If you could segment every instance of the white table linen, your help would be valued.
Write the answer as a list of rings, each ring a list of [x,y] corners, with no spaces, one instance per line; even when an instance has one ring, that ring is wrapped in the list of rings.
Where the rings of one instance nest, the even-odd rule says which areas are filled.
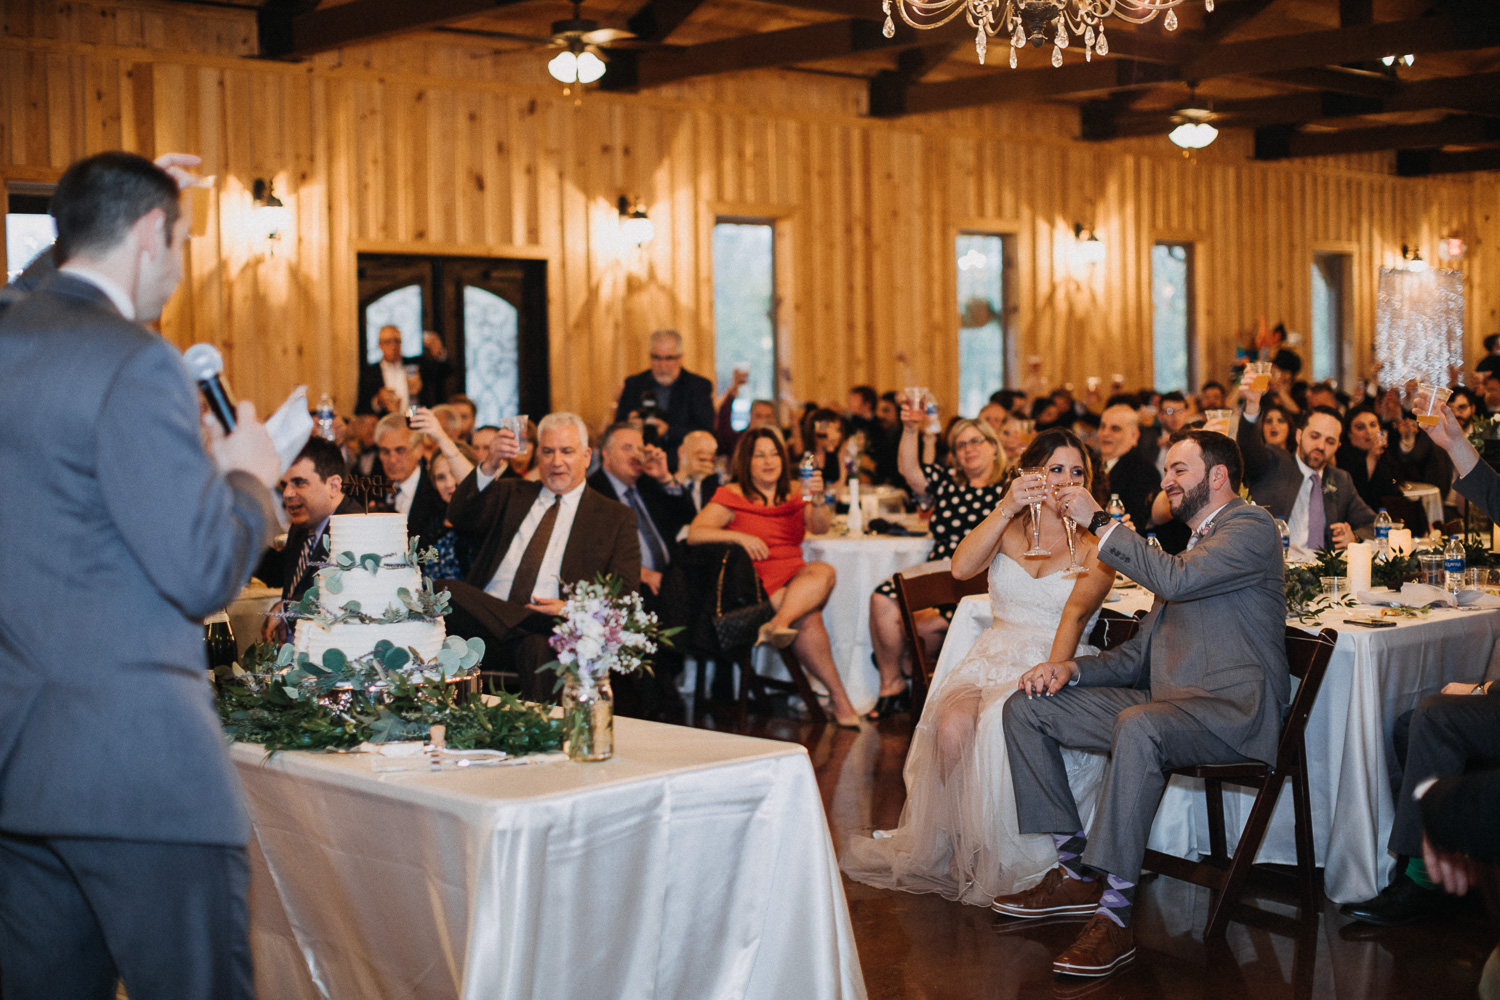
[[[267,760],[261,747],[240,744],[231,748],[253,816],[251,910],[258,993],[279,998],[675,998],[862,998],[866,996],[844,895],[812,767],[801,746],[617,718],[616,757],[600,764],[556,762],[446,771],[373,771],[371,755],[284,753]]]
[[[1385,848],[1396,809],[1389,779],[1394,720],[1451,681],[1476,682],[1484,677],[1500,631],[1500,615],[1493,611],[1434,610],[1422,619],[1400,619],[1396,629],[1367,629],[1342,624],[1353,612],[1347,609],[1326,613],[1318,623],[1292,623],[1311,632],[1332,625],[1340,636],[1306,729],[1315,856],[1324,873],[1325,892],[1336,904],[1368,899],[1387,883],[1392,859]],[[1202,782],[1174,776],[1160,806],[1148,845],[1154,849],[1186,857],[1207,853],[1209,840]],[[935,673],[953,668],[992,620],[987,596],[965,597],[949,631]],[[1284,790],[1257,858],[1264,862],[1292,864],[1296,859],[1291,795]],[[1228,844],[1232,851],[1253,804],[1254,790],[1224,787]],[[1151,594],[1135,588],[1106,608],[1128,614],[1150,606]]]
[[[808,562],[821,561],[831,564],[837,573],[837,582],[823,613],[835,662],[849,698],[855,709],[862,713],[872,709],[879,694],[879,675],[871,661],[872,645],[869,626],[869,606],[871,593],[884,580],[898,571],[925,562],[932,546],[932,538],[869,535],[857,537],[826,535],[808,537],[803,544],[804,557]]]

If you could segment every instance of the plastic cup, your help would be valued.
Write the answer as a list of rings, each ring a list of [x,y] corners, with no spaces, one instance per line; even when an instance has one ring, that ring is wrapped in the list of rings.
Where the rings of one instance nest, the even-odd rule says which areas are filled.
[[[1440,407],[1446,403],[1451,394],[1451,389],[1425,382],[1419,382],[1413,401],[1412,409],[1417,421],[1420,425],[1429,427],[1437,425],[1440,419]]]
[[[1422,583],[1429,585],[1442,588],[1445,582],[1443,560],[1443,554],[1439,552],[1424,552],[1417,555]]]
[[[1466,568],[1464,576],[1463,588],[1469,590],[1480,590],[1489,582],[1489,571],[1485,568]]]
[[[1235,411],[1230,409],[1210,409],[1204,411],[1205,423],[1205,430],[1228,434]]]
[[[1245,374],[1247,381],[1246,387],[1251,391],[1264,393],[1269,390],[1272,365],[1267,361],[1255,361],[1245,364]]]
[[[1332,576],[1334,577],[1320,577],[1323,597],[1333,600],[1338,600],[1348,595],[1348,577]]]

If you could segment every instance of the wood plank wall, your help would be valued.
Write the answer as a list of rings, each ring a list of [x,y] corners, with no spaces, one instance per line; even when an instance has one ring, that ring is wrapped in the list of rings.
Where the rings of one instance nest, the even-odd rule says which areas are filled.
[[[1262,165],[1248,161],[1248,136],[1232,133],[1190,160],[1161,137],[1095,145],[1071,141],[1077,117],[1059,106],[1006,106],[887,122],[862,118],[863,90],[856,82],[792,72],[760,72],[671,85],[642,95],[564,98],[545,76],[540,52],[502,55],[450,35],[430,35],[339,52],[296,66],[253,61],[254,21],[240,11],[135,0],[4,0],[0,39],[0,179],[48,180],[76,157],[107,148],[198,151],[219,184],[199,200],[187,281],[162,322],[177,344],[210,339],[223,347],[237,391],[268,407],[299,380],[350,404],[357,370],[355,256],[360,250],[521,256],[548,260],[554,404],[600,420],[623,376],[644,367],[650,330],[673,325],[685,333],[689,368],[713,370],[711,226],[720,214],[777,219],[781,339],[797,395],[841,402],[850,384],[901,385],[900,353],[909,356],[914,377],[953,396],[958,381],[953,239],[961,229],[1013,233],[1018,254],[1012,357],[1039,354],[1053,382],[1123,371],[1134,385],[1151,375],[1150,245],[1161,238],[1196,242],[1199,378],[1223,375],[1236,337],[1262,317],[1310,330],[1310,258],[1318,249],[1352,253],[1351,373],[1368,365],[1377,267],[1393,263],[1405,241],[1434,261],[1439,237],[1455,233],[1468,240],[1469,355],[1500,322],[1500,215],[1494,174],[1421,181],[1395,179],[1386,155]],[[270,176],[297,223],[272,256],[247,235],[253,178]],[[624,252],[614,202],[623,193],[642,197],[659,235],[643,254]],[[1067,259],[1075,221],[1096,228],[1109,254],[1091,273],[1075,274]]]

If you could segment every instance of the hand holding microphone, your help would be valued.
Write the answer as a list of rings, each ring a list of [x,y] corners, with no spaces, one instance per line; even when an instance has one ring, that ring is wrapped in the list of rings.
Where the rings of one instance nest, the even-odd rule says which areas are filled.
[[[257,418],[253,401],[242,401],[236,405],[221,377],[223,362],[219,352],[212,344],[200,343],[191,346],[184,354],[184,359],[215,420],[204,420],[209,433],[211,451],[222,472],[243,471],[253,476],[269,489],[274,488],[280,476],[282,463],[275,446],[265,427]]]

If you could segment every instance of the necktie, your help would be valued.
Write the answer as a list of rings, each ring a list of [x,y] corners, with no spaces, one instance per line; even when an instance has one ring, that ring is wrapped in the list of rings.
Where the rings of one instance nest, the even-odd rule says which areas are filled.
[[[1321,485],[1321,475],[1315,471],[1307,478],[1310,485],[1307,525],[1307,548],[1316,550],[1324,547],[1326,522]]]
[[[321,538],[317,535],[310,535],[302,547],[294,571],[284,584],[283,600],[290,601],[297,585],[304,573]]]
[[[650,562],[648,568],[661,572],[669,564],[665,548],[645,507],[637,491],[633,486],[626,490],[627,501],[635,513],[639,531],[646,543]]]
[[[541,565],[557,519],[560,498],[554,498],[538,524],[524,552],[511,587],[509,600],[527,605],[531,602]]]

